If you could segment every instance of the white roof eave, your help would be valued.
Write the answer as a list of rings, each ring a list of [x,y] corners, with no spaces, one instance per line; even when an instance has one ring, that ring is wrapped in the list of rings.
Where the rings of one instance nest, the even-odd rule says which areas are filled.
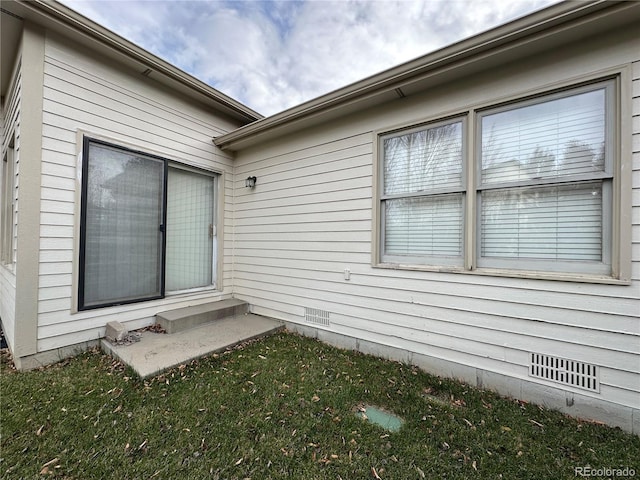
[[[145,75],[152,75],[154,79],[219,108],[224,112],[246,124],[264,117],[248,107],[129,41],[58,2],[50,0],[33,0],[25,1],[3,0],[1,7],[24,19],[71,37],[80,38],[98,48],[108,52],[114,57],[125,63],[132,63],[145,67]]]
[[[420,85],[424,88],[437,84],[439,77],[450,76],[454,71],[461,75],[478,68],[477,64],[493,57],[509,60],[523,54],[524,49],[532,51],[560,38],[567,42],[573,37],[577,38],[585,33],[578,26],[589,28],[595,18],[608,15],[618,21],[625,20],[625,10],[633,9],[637,17],[640,11],[640,2],[619,2],[607,0],[594,0],[581,2],[571,1],[559,3],[485,32],[466,39],[319,97],[282,112],[247,125],[227,134],[214,138],[214,143],[223,149],[236,151],[260,142],[275,138],[348,113],[385,102],[403,93],[401,89],[408,85]]]

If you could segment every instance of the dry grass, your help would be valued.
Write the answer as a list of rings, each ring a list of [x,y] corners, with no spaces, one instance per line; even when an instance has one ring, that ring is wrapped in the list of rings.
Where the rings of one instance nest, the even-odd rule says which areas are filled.
[[[580,422],[551,411],[429,375],[413,367],[331,347],[299,336],[282,333],[227,353],[195,361],[147,381],[137,380],[129,370],[98,352],[91,352],[52,367],[27,373],[12,372],[4,361],[0,378],[0,474],[3,478],[128,479],[276,479],[366,479],[479,478],[546,479],[576,478],[574,467],[632,468],[640,475],[640,438],[600,425]],[[362,404],[376,405],[403,418],[406,423],[398,433],[389,432],[356,416],[353,409]]]

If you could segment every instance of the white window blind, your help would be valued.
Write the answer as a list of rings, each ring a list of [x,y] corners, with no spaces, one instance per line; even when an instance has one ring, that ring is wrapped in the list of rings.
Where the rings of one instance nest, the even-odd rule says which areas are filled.
[[[479,197],[479,266],[601,273],[610,272],[608,251],[611,216],[606,214],[611,205],[611,168],[607,104],[613,87],[610,82],[541,98],[480,114],[481,139]]]
[[[212,285],[212,272],[214,209],[214,177],[178,168],[170,167],[168,173],[167,200],[166,276],[166,289],[170,291],[182,290],[197,287]]]
[[[603,172],[605,167],[605,121],[606,117],[605,100],[605,88],[573,95],[482,116],[482,182],[484,186],[507,182],[537,180]]]
[[[612,276],[615,271],[614,227],[620,196],[617,136],[618,112],[617,78],[608,78],[479,109],[471,108],[456,118],[379,135],[378,189],[380,237],[378,259],[381,264],[416,265],[463,268],[503,275],[510,271],[561,274]],[[474,245],[465,245],[465,239],[473,239]],[[473,138],[474,145],[466,145]]]
[[[482,196],[481,221],[481,254],[485,257],[500,257],[563,260],[579,260],[598,261],[602,260],[602,188],[600,183],[580,184],[533,188],[489,190]]]
[[[430,261],[450,264],[451,260],[437,260],[438,257],[452,257],[461,258],[463,239],[463,212],[462,121],[458,120],[398,135],[391,135],[381,140],[384,154],[382,209],[384,217],[383,241],[384,251],[383,257],[388,261],[403,260],[393,257],[421,257]]]
[[[455,256],[460,255],[462,242],[462,194],[456,194],[391,200],[387,201],[385,207],[385,221],[386,226],[385,249],[386,253],[391,255],[432,256],[444,255],[449,256]]]

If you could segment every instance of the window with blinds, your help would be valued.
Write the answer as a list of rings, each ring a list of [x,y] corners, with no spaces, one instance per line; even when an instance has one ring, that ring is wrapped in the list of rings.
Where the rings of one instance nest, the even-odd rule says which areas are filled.
[[[0,209],[0,223],[1,227],[0,240],[0,261],[4,264],[12,264],[14,260],[15,214],[15,205],[16,195],[14,147],[14,136],[12,135],[2,159],[2,177],[0,177],[0,198],[2,202]]]
[[[380,240],[378,259],[381,264],[443,266],[603,275],[612,275],[612,234],[614,210],[614,177],[616,98],[616,79],[610,79],[463,114],[458,118],[379,135],[379,183],[378,187]],[[465,246],[465,232],[476,242]],[[466,135],[467,125],[474,135]],[[466,145],[471,137],[476,145]],[[474,214],[466,215],[465,206]]]
[[[482,112],[479,116],[480,141],[478,203],[479,242],[478,266],[605,274],[610,272],[609,244],[611,215],[606,213],[611,207],[612,175],[610,130],[608,123],[613,84],[607,82]]]
[[[383,185],[382,206],[384,227],[383,256],[384,260],[402,262],[427,260],[433,263],[445,265],[458,265],[462,263],[464,202],[463,171],[463,121],[459,119],[399,134],[389,135],[381,139],[383,154]]]

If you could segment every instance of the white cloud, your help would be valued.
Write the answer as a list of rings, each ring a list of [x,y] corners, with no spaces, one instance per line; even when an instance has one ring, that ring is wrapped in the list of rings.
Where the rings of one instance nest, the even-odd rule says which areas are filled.
[[[555,0],[387,0],[242,2],[238,1],[128,1],[64,0],[69,6],[262,113],[272,114],[376,73],[555,2]]]

